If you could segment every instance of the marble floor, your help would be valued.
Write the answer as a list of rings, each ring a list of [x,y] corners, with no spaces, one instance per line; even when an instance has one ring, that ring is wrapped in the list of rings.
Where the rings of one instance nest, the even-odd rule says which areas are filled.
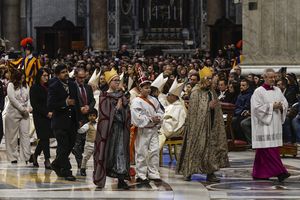
[[[105,189],[97,189],[92,181],[92,159],[88,162],[87,177],[80,176],[79,172],[76,167],[75,159],[71,155],[71,160],[73,168],[73,173],[77,179],[75,182],[66,181],[62,178],[57,177],[53,171],[45,169],[43,165],[43,156],[39,157],[40,168],[36,168],[24,163],[20,163],[13,165],[6,160],[5,149],[3,144],[0,145],[0,200],[22,199],[23,200],[35,199],[55,200],[64,199],[148,199],[161,199],[165,200],[174,199],[178,200],[207,199],[251,199],[255,200],[264,199],[300,199],[300,160],[297,158],[283,158],[284,163],[292,175],[285,183],[280,183],[275,179],[268,181],[252,181],[251,176],[252,164],[254,156],[254,152],[250,150],[242,152],[230,152],[229,156],[230,158],[231,167],[219,171],[216,175],[222,179],[220,183],[213,184],[205,181],[206,176],[199,174],[193,175],[191,182],[183,181],[183,177],[175,174],[174,169],[177,162],[170,163],[167,151],[164,151],[164,159],[163,165],[160,169],[163,182],[159,183],[151,182],[147,185],[142,185],[137,183],[133,180],[127,183],[131,186],[129,191],[117,190],[117,180],[108,178]],[[51,154],[55,156],[55,148],[51,148]]]

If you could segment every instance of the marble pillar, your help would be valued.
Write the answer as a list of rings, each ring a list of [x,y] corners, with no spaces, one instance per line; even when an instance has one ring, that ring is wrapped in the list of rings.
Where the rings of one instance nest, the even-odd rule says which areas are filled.
[[[242,65],[242,69],[243,73],[248,73],[252,72],[256,73],[261,72],[268,66],[278,69],[286,66],[289,72],[300,74],[300,0],[243,0],[243,52],[245,59]]]
[[[20,1],[18,0],[2,0],[2,33],[3,33],[2,37],[10,41],[11,42],[7,43],[7,48],[14,47],[15,49],[19,49],[20,47]]]
[[[102,1],[96,0],[90,0],[90,28],[91,44],[95,50],[107,50],[108,41],[107,38],[107,0],[100,0]]]

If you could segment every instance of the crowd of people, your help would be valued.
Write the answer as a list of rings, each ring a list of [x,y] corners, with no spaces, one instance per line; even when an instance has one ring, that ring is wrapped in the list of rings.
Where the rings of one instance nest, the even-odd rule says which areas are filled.
[[[3,113],[6,150],[8,160],[13,164],[20,162],[32,162],[34,167],[39,167],[38,157],[43,151],[45,168],[54,170],[57,175],[71,181],[77,180],[72,173],[72,166],[69,160],[69,155],[74,154],[81,176],[86,176],[87,162],[93,154],[94,161],[93,181],[100,189],[105,186],[106,176],[118,178],[118,188],[129,189],[127,182],[133,174],[131,164],[135,163],[136,181],[145,184],[151,181],[160,182],[159,163],[159,153],[166,139],[178,136],[184,138],[180,158],[177,163],[176,171],[187,181],[191,180],[192,175],[198,173],[207,174],[207,181],[214,182],[220,181],[214,173],[221,168],[229,166],[227,141],[221,104],[234,104],[234,115],[231,126],[236,139],[243,141],[257,149],[253,172],[253,179],[264,179],[277,176],[280,182],[290,175],[283,166],[280,157],[278,147],[282,145],[282,140],[286,143],[300,143],[300,120],[299,87],[296,74],[286,72],[285,67],[277,72],[271,69],[266,70],[263,75],[253,74],[243,76],[239,65],[243,59],[242,50],[231,44],[219,50],[214,57],[209,51],[195,50],[194,54],[189,57],[171,56],[145,56],[138,52],[129,52],[124,44],[116,54],[94,51],[90,48],[82,53],[76,52],[50,59],[47,54],[33,55],[33,41],[28,37],[20,43],[25,53],[23,57],[12,60],[3,55],[0,61],[1,78],[0,99],[0,109]],[[31,113],[39,142],[32,155],[30,144],[30,119]],[[57,147],[55,159],[50,162],[49,138],[56,137]],[[0,143],[3,137],[2,118],[0,124]],[[266,157],[270,158],[268,162],[262,162]],[[277,166],[270,167],[273,162],[277,162]]]

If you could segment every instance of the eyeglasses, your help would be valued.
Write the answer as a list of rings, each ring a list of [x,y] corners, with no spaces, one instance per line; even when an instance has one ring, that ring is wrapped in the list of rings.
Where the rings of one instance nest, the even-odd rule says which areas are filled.
[[[115,82],[120,82],[122,80],[117,79],[115,80],[111,80]]]

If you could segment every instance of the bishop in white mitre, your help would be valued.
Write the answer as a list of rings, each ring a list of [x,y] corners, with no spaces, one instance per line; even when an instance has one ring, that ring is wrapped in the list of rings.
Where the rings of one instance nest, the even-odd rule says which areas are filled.
[[[180,95],[183,89],[184,85],[184,83],[178,83],[176,78],[173,83],[171,87],[167,96],[167,100],[169,104],[165,109],[165,112],[163,117],[162,124],[160,129],[159,142],[160,150],[163,146],[167,138],[175,137],[178,136],[182,135],[184,127],[185,120],[187,115],[187,112],[184,104],[180,99]]]

